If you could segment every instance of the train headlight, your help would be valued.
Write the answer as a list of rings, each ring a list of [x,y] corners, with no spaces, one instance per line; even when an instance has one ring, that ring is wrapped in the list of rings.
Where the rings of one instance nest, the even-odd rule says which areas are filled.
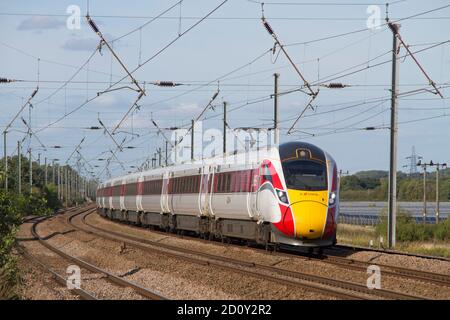
[[[333,205],[334,204],[336,200],[336,196],[335,192],[331,192],[329,198],[329,205]]]
[[[286,204],[288,204],[288,201],[286,192],[282,190],[276,189],[276,192],[278,197],[280,201]]]

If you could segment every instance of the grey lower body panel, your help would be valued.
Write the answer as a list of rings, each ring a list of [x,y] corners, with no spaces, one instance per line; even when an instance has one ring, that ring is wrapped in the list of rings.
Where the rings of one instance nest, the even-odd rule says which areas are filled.
[[[257,239],[258,231],[258,227],[256,221],[234,220],[228,219],[218,220],[217,227],[219,230],[221,235],[230,237],[248,239]]]
[[[155,213],[149,212],[145,212],[141,214],[141,221],[140,221],[143,225],[147,225],[158,226],[162,228],[166,228],[168,225],[169,218],[167,214]]]
[[[271,242],[278,243],[295,246],[308,247],[317,247],[330,246],[334,244],[334,243],[333,239],[316,239],[304,240],[296,238],[288,237],[284,235],[279,231],[272,225],[271,236]]]
[[[202,217],[187,215],[175,215],[175,225],[176,229],[192,231],[200,233],[204,233],[208,232],[209,228],[208,227],[208,220],[206,217]]]
[[[135,211],[128,211],[127,214],[127,221],[134,222],[134,223],[138,223],[140,222],[139,219],[139,213]]]

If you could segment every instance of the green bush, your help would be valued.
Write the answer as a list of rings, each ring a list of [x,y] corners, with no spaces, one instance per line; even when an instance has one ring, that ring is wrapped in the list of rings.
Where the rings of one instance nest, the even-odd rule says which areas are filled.
[[[15,243],[15,236],[21,221],[21,217],[19,207],[17,202],[17,198],[0,189],[0,299],[8,299],[17,298],[14,290],[19,278],[16,264],[16,260],[12,257],[11,252]]]
[[[441,222],[435,226],[434,235],[436,239],[441,240],[450,240],[450,217],[443,222]]]
[[[397,240],[403,242],[419,241],[442,240],[450,240],[450,220],[448,219],[438,224],[428,224],[416,223],[411,216],[404,212],[399,212],[397,216],[397,224],[396,228],[397,234]],[[385,212],[382,212],[381,221],[376,227],[376,232],[378,236],[387,236],[387,216]]]

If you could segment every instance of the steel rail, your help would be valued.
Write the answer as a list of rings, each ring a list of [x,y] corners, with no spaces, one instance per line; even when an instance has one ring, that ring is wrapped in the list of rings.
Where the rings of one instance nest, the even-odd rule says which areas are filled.
[[[267,274],[256,270],[262,270],[276,274],[278,276],[271,276],[272,280],[278,281],[280,275],[327,286],[336,287],[341,289],[353,291],[369,295],[374,295],[390,299],[426,299],[421,297],[404,294],[388,290],[372,290],[367,288],[367,286],[358,284],[351,282],[327,278],[315,275],[264,265],[216,255],[161,243],[125,234],[107,230],[94,226],[86,221],[86,217],[93,212],[90,212],[81,217],[84,224],[98,231],[133,241],[134,242],[129,244],[145,250],[149,247],[141,245],[143,243],[160,248],[173,251],[178,252],[177,257],[181,257],[179,253],[197,256],[207,259],[209,264],[213,264],[222,268],[223,263],[237,265],[253,269],[247,274],[255,276],[267,277]],[[80,214],[75,214],[67,219],[76,229],[78,227],[72,223],[72,218]],[[236,271],[241,272],[241,268],[231,267]],[[298,283],[297,281],[290,281],[289,284]],[[356,295],[352,295],[353,300]],[[199,261],[205,262],[204,259]],[[181,258],[185,257],[183,254]]]
[[[51,217],[45,217],[44,219],[34,222],[31,229],[32,235],[44,246],[55,253],[64,258],[68,260],[93,272],[100,273],[106,275],[106,279],[110,281],[121,286],[129,287],[141,295],[146,297],[152,300],[165,300],[167,299],[160,294],[131,281],[122,278],[107,271],[78,258],[64,252],[60,250],[43,239],[37,232],[37,226],[44,221]],[[82,212],[76,214],[80,214],[93,209],[90,208]]]
[[[427,283],[432,283],[437,285],[450,287],[450,276],[448,275],[429,272],[426,271],[379,263],[369,262],[327,254],[323,255],[313,255],[295,251],[295,253],[289,253],[285,252],[277,252],[273,254],[290,258],[296,258],[310,261],[314,259],[328,264],[343,267],[350,269],[366,272],[369,265],[375,264],[382,268],[382,273],[389,276],[415,280]],[[336,245],[335,247],[339,249],[354,250],[364,251],[365,250],[391,254],[398,254],[408,256],[432,259],[447,261],[445,258],[418,255],[395,251],[387,250],[367,249],[363,247],[346,246],[342,245]],[[189,239],[199,241],[205,243],[210,243],[210,241],[196,237],[190,236]],[[152,232],[166,235],[168,233],[156,230],[152,230]],[[174,234],[170,236],[183,238],[184,236]],[[128,226],[137,229],[143,229],[135,226]],[[227,244],[220,243],[220,245],[225,245]],[[333,250],[328,248],[325,250]],[[292,252],[292,250],[288,250],[288,252]]]
[[[18,251],[23,257],[36,264],[42,269],[46,272],[50,273],[53,279],[61,285],[65,287],[69,290],[77,295],[84,300],[100,300],[95,295],[81,288],[75,288],[71,289],[67,288],[67,280],[56,272],[49,266],[30,254],[24,246],[18,244],[17,247]]]

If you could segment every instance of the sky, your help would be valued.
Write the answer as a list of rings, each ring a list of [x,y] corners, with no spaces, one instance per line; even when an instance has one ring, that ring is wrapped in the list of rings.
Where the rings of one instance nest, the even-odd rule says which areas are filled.
[[[0,77],[22,81],[0,84],[0,127],[3,131],[38,85],[38,91],[21,115],[45,147],[35,138],[23,141],[24,151],[31,145],[34,158],[59,159],[60,163],[82,161],[87,171],[94,171],[103,181],[106,177],[105,161],[123,140],[126,147],[108,167],[112,177],[133,170],[160,148],[164,148],[164,138],[151,123],[151,118],[162,128],[189,126],[191,119],[197,117],[215,93],[219,94],[202,118],[203,129],[216,128],[222,131],[223,101],[227,102],[229,127],[272,127],[273,109],[274,72],[279,74],[279,99],[279,111],[281,142],[300,140],[320,146],[334,157],[340,169],[351,173],[362,170],[389,170],[389,139],[392,33],[385,24],[385,3],[359,0],[315,2],[297,0],[265,2],[264,15],[286,50],[314,91],[320,89],[312,108],[308,108],[291,134],[287,132],[311,97],[297,90],[305,83],[277,46],[273,53],[274,41],[261,23],[261,6],[258,1],[228,0],[203,21],[199,20],[221,4],[223,0],[147,1],[94,0],[86,1],[50,1],[0,0]],[[447,1],[392,1],[388,7],[390,21],[401,19],[400,35],[415,56],[427,74],[436,84],[444,98],[439,97],[410,55],[399,60],[398,139],[398,170],[405,170],[412,147],[427,161],[450,163],[450,89],[450,8]],[[103,130],[86,129],[99,124],[98,118],[111,132],[134,103],[139,94],[122,67],[105,46],[97,50],[100,40],[86,22],[88,2],[90,15],[107,40],[113,43],[113,50],[129,71],[137,69],[132,75],[147,92],[138,102],[138,106],[120,126],[114,140]],[[9,155],[16,153],[17,141],[23,139],[27,130],[19,116],[8,131],[7,150]],[[381,27],[372,29],[367,28],[367,19],[373,14],[368,5],[375,5],[380,9]],[[71,6],[78,6],[81,14],[79,29],[67,24],[71,20]],[[167,88],[153,85],[158,81],[173,81],[182,85]],[[342,83],[346,88],[330,89],[325,86],[330,83]],[[122,79],[113,91],[97,94]],[[408,18],[444,6],[447,8]],[[71,155],[83,138],[78,154]],[[400,47],[399,56],[406,55],[405,47]],[[377,130],[364,130],[373,126]]]

